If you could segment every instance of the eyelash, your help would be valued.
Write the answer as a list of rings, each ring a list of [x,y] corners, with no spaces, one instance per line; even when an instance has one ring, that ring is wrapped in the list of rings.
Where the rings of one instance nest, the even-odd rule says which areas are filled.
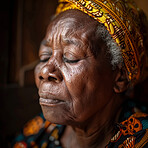
[[[40,58],[40,62],[46,62],[50,59],[49,58],[47,59],[46,59],[41,60]]]
[[[40,62],[44,62],[43,63],[48,61],[49,60],[51,56],[49,56],[49,57],[44,59],[43,57],[43,61],[41,58],[40,61]]]
[[[68,60],[67,58],[63,58],[63,61],[67,63],[76,63],[80,61],[78,60]]]
[[[68,60],[67,58],[63,57],[63,61],[67,63],[76,63],[80,61],[81,60]],[[42,60],[40,58],[40,62],[44,62],[43,63],[48,61],[49,60],[51,56],[50,57]]]

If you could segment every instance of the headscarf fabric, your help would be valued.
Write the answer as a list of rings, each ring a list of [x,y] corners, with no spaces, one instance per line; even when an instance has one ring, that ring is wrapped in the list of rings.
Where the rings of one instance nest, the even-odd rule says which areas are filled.
[[[142,73],[145,61],[145,50],[143,44],[143,37],[139,27],[140,25],[139,12],[140,10],[132,0],[59,0],[59,5],[57,8],[56,14],[58,14],[64,11],[72,9],[76,9],[81,11],[85,13],[104,25],[111,35],[112,37],[115,41],[120,47],[122,55],[126,69],[128,76],[129,82],[130,80],[133,84],[139,80]]]

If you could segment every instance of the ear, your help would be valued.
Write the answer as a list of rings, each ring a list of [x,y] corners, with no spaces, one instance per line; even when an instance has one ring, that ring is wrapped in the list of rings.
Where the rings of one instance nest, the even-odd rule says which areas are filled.
[[[116,93],[121,93],[125,91],[125,89],[126,91],[129,85],[129,82],[127,78],[127,74],[123,66],[122,68],[118,69],[118,71],[116,75],[115,81],[114,90]]]

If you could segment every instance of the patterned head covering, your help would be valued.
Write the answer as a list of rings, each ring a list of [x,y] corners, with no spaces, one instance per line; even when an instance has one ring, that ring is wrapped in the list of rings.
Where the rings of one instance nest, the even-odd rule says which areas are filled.
[[[140,31],[139,7],[138,9],[135,4],[132,0],[59,0],[59,5],[57,9],[57,14],[70,9],[76,9],[81,11],[87,14],[99,22],[104,24],[104,25],[111,35],[112,37],[115,41],[120,47],[122,55],[127,72],[129,80],[134,84],[137,80],[139,80],[142,73],[145,61],[145,52],[143,44],[143,37],[141,32]]]

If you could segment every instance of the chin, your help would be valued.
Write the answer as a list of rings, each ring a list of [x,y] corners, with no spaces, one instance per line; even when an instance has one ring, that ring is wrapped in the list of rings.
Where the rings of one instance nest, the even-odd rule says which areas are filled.
[[[68,109],[67,111],[63,109],[65,108],[57,107],[51,107],[43,105],[41,105],[42,110],[43,112],[43,116],[44,114],[45,119],[52,123],[63,125],[68,125],[69,122],[72,122],[70,121],[69,120],[68,117],[67,113],[68,115]]]

